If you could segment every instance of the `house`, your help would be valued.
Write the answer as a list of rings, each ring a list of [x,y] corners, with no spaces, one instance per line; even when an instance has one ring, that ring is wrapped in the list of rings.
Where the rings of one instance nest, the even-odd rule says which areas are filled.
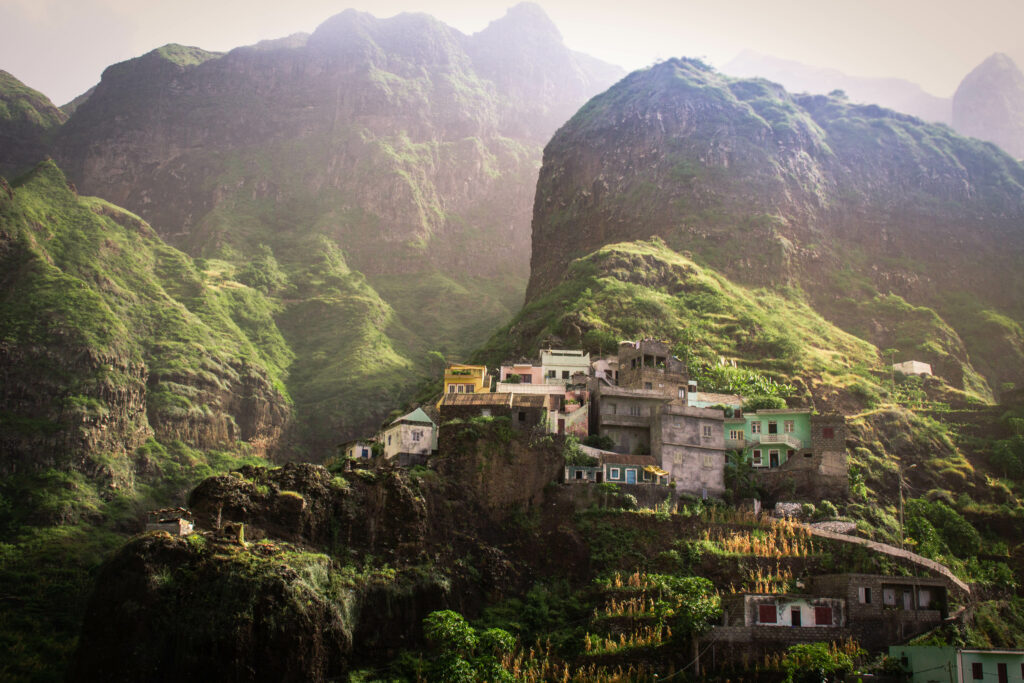
[[[668,473],[660,468],[655,457],[648,455],[631,455],[612,453],[604,453],[601,458],[601,468],[604,482],[623,484],[635,484],[642,483],[667,484]]]
[[[373,457],[373,447],[376,442],[374,438],[365,438],[347,442],[340,445],[339,449],[343,457],[352,460],[365,460]]]
[[[683,363],[671,354],[667,344],[654,340],[643,340],[638,342],[622,342],[619,347],[617,384],[598,376],[591,379],[591,432],[612,438],[617,453],[636,455],[652,455],[656,467],[676,483],[677,490],[706,497],[720,495],[724,490],[724,470],[723,411],[687,406],[690,387]]]
[[[733,415],[724,419],[725,449],[741,451],[745,460],[751,464],[758,473],[762,485],[771,492],[786,491],[790,494],[813,498],[824,498],[846,494],[849,485],[846,446],[846,426],[844,416],[837,414],[813,415],[806,409],[763,409],[755,412],[732,411]]]
[[[547,349],[540,352],[540,363],[543,374],[543,381],[548,384],[569,383],[574,374],[580,373],[589,376],[590,372],[590,354],[581,350],[561,349]]]
[[[811,580],[815,593],[843,597],[847,602],[850,634],[871,650],[895,642],[902,642],[941,625],[948,614],[948,599],[949,585],[945,579],[926,577],[903,577],[856,573],[814,576]]]
[[[536,428],[546,428],[547,414],[545,394],[516,394],[500,392],[476,394],[446,394],[443,398],[440,408],[442,424],[455,419],[470,419],[476,417],[508,417],[513,429],[528,430]]]
[[[898,662],[909,678],[909,683],[972,683],[976,681],[988,681],[992,683],[1018,683],[1024,679],[1024,650],[1014,649],[963,649],[941,646],[896,646],[889,646],[889,656]]]
[[[547,412],[546,423],[551,434],[570,434],[584,438],[589,432],[588,406],[590,393],[587,387],[589,364],[589,355],[577,350],[548,350],[541,352],[541,364],[533,365],[527,362],[509,363],[501,366],[495,392],[502,393],[544,395]],[[552,367],[551,362],[558,363]]]
[[[924,362],[913,360],[892,364],[893,370],[907,375],[932,375],[932,370],[930,364]]]
[[[846,626],[846,600],[839,598],[800,594],[769,594],[748,593],[723,596],[724,625],[752,627],[759,626],[774,628],[783,627],[806,629],[817,628],[817,631],[803,631],[795,635],[799,639],[826,640],[833,636],[830,631]]]
[[[194,526],[191,512],[184,508],[167,508],[150,511],[148,515],[148,521],[146,525],[146,531],[164,531],[174,536],[187,536],[193,532]]]
[[[422,408],[417,409],[395,420],[379,435],[378,440],[383,449],[383,458],[393,459],[399,464],[405,466],[425,463],[426,459],[437,447],[437,426]]]
[[[485,366],[459,364],[449,364],[445,372],[442,398],[449,394],[480,393],[490,391],[491,379]],[[440,406],[440,399],[436,405]]]
[[[723,614],[721,625],[714,627],[707,639],[713,649],[712,655],[723,659],[758,658],[798,643],[841,641],[851,638],[870,651],[882,650],[894,642],[901,642],[926,632],[942,624],[946,615],[947,593],[952,586],[945,578],[915,577],[848,573],[810,577],[805,585],[798,582],[800,593],[741,593],[722,596]]]
[[[667,344],[656,340],[647,339],[637,342],[620,342],[618,360],[618,386],[653,391],[669,399],[677,398],[685,402],[687,397],[688,380],[683,362],[671,354]]]
[[[725,453],[723,433],[724,411],[706,408],[692,407],[673,402],[659,406],[651,421],[651,453],[662,469],[668,472],[677,485],[677,490],[696,493],[703,498],[721,495],[725,489]]]
[[[526,361],[515,363],[507,363],[499,367],[499,383],[516,384],[531,384],[536,385],[543,384],[544,380],[544,375],[542,366],[538,363],[534,363]]]

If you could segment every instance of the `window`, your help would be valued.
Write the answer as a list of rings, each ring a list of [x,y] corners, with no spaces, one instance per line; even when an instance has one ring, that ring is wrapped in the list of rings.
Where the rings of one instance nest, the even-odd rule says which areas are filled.
[[[888,606],[895,606],[896,603],[895,598],[895,589],[891,588],[883,588],[883,605]]]
[[[707,468],[711,468],[713,465],[713,459],[711,455],[703,455],[703,467]]]
[[[362,458],[367,459],[370,457],[370,449],[364,448],[362,450]]]
[[[457,393],[465,393],[465,389],[464,385],[459,384],[458,386],[457,384]]]
[[[526,412],[524,411],[518,411],[518,421],[521,422],[525,422],[526,420]]]
[[[416,442],[420,441],[422,436],[422,431],[420,430],[415,430],[411,432],[412,438],[413,441]]]
[[[743,432],[740,430],[730,430],[729,436],[730,440],[734,441],[739,440],[743,438],[742,436]]]
[[[704,438],[709,439],[712,437],[712,427],[706,424],[703,428],[702,433]]]
[[[828,606],[814,606],[814,625],[831,626],[833,623],[833,616],[832,607]]]
[[[865,604],[871,604],[871,587],[858,587],[858,599],[860,603]]]
[[[520,376],[520,382],[526,384],[528,383],[532,383],[532,375],[529,374],[525,374]]]
[[[772,420],[768,422],[768,434],[777,434],[777,421]]]
[[[930,590],[926,588],[919,589],[918,600],[919,607],[926,609],[930,608],[931,601],[931,597]]]
[[[388,437],[387,441],[388,445],[391,445],[392,439],[392,435],[389,434]]]
[[[472,385],[466,385],[466,393],[474,393],[474,386]]]
[[[676,465],[682,465],[683,463],[683,455],[679,453],[673,455],[673,463]]]
[[[822,430],[822,437],[825,439],[831,439],[835,438],[834,428],[830,427],[824,427]]]
[[[554,370],[548,370],[546,376],[549,378],[556,378],[556,371]]]
[[[983,664],[980,662],[975,662],[971,664],[972,668],[972,678],[975,680],[983,680],[984,676],[983,668]]]
[[[451,384],[449,384],[448,389],[449,393],[455,393],[457,389],[457,385]]]
[[[582,479],[582,471],[576,469],[575,474],[575,479],[579,480]]]
[[[642,480],[645,481],[651,481],[651,475],[649,471],[643,470],[642,473]]]
[[[761,422],[752,422],[750,426],[752,434],[761,434]]]
[[[784,420],[784,433],[789,434],[795,432],[795,424],[793,420]]]
[[[777,624],[777,612],[776,607],[773,603],[772,605],[758,605],[758,623],[763,624]]]
[[[629,412],[631,416],[641,416],[641,406],[633,404],[629,406]]]
[[[762,451],[756,448],[753,452],[752,461],[753,465],[758,466],[762,465]]]
[[[609,480],[619,480],[621,475],[619,468],[609,468]]]
[[[491,417],[492,415],[491,409],[487,408],[485,408],[481,410],[481,416],[484,417]]]
[[[678,398],[683,399],[687,398],[686,397],[686,388],[682,386],[681,386],[679,387],[678,388]]]
[[[644,384],[644,388],[645,390],[649,390],[653,389],[653,386],[651,382],[645,382]]]
[[[561,374],[562,374],[562,379],[570,379],[570,373],[568,370],[564,370]]]

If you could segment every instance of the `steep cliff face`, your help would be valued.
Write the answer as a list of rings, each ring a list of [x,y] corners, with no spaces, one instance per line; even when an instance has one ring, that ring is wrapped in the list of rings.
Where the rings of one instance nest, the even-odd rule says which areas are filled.
[[[383,20],[350,9],[326,21],[311,35],[236,49],[223,56],[173,45],[109,68],[95,90],[61,130],[56,153],[79,188],[139,212],[171,243],[194,255],[221,258],[239,266],[268,248],[288,279],[273,295],[283,304],[277,321],[298,359],[286,382],[296,405],[298,437],[316,458],[330,453],[336,442],[375,430],[383,415],[424,379],[426,352],[466,353],[517,307],[528,272],[530,208],[542,143],[586,98],[613,83],[620,71],[566,50],[556,29],[536,6],[519,6],[475,36],[466,36],[426,15],[406,14]]]
[[[165,245],[142,219],[98,199],[77,197],[55,164],[46,161],[0,198],[0,261],[2,268],[0,367],[0,415],[2,419],[0,473],[6,475],[54,469],[73,469],[96,477],[103,469],[124,470],[110,461],[130,461],[141,444],[152,436],[166,442],[178,440],[197,448],[225,448],[244,440],[261,452],[275,449],[290,412],[287,397],[280,390],[281,359],[274,357],[273,344],[257,345],[245,335],[236,320],[253,319],[269,327],[261,333],[273,338],[273,321],[250,299],[217,291],[185,255]]]
[[[67,115],[59,109],[44,95],[28,87],[8,72],[0,70],[0,175],[10,175],[27,170],[40,161],[48,152],[53,133],[67,119]]]
[[[586,105],[548,144],[535,199],[532,268],[526,302],[537,301],[561,281],[569,263],[610,243],[659,236],[671,247],[747,286],[768,286],[808,301],[823,317],[879,345],[898,337],[900,353],[934,355],[936,343],[962,360],[949,378],[955,385],[987,397],[989,388],[973,370],[982,369],[991,386],[1024,380],[1024,375],[1002,363],[1008,353],[1019,359],[1022,278],[1018,265],[1024,248],[1024,167],[992,147],[894,112],[823,96],[793,96],[767,81],[729,79],[696,62],[673,60],[633,74]],[[948,341],[935,343],[931,331],[905,335],[907,317],[885,301],[890,294],[909,305],[934,309],[921,312],[923,325]],[[994,336],[982,331],[989,323],[1000,329]]]
[[[1024,74],[1010,57],[1000,52],[989,57],[964,78],[953,97],[953,125],[962,134],[993,142],[1018,159],[1024,159]]]

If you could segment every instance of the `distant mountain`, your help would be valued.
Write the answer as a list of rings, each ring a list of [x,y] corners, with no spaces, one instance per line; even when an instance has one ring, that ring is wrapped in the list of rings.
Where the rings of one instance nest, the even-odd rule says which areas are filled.
[[[953,389],[985,401],[1003,387],[1024,386],[1024,274],[1024,166],[992,146],[897,112],[823,95],[792,95],[769,81],[733,79],[693,60],[672,60],[632,74],[592,100],[558,131],[546,148],[534,209],[531,277],[525,310],[492,340],[490,357],[530,351],[549,337],[604,350],[616,339],[655,335],[718,354],[742,358],[780,376],[802,378],[809,399],[829,406],[837,386],[860,386],[853,367],[884,369],[877,352],[892,347],[903,357],[926,360]],[[878,349],[866,354],[842,334],[811,322],[813,314],[788,310],[802,306]],[[703,275],[696,266],[748,289],[736,293]]]
[[[519,306],[528,273],[530,211],[543,142],[584,102],[622,76],[622,70],[567,50],[556,27],[536,5],[522,4],[470,37],[424,14],[405,14],[383,20],[351,9],[329,19],[314,31],[219,54],[172,44],[112,67],[58,133],[53,154],[80,189],[136,211],[166,240],[194,256],[223,260],[240,269],[255,259],[272,259],[284,278],[267,292],[282,306],[275,318],[296,358],[283,377],[295,404],[297,439],[319,457],[332,454],[336,443],[374,431],[386,413],[411,397],[427,374],[429,350],[457,357],[480,343]]]
[[[733,76],[746,78],[761,77],[781,84],[791,92],[797,93],[826,94],[838,89],[844,91],[851,101],[867,104],[875,104],[919,117],[928,122],[950,123],[952,119],[950,99],[932,95],[913,82],[895,78],[875,78],[851,76],[838,70],[812,66],[763,54],[750,50],[745,50],[722,68],[723,72]]]
[[[953,102],[953,125],[961,133],[995,143],[1018,159],[1024,159],[1024,75],[1017,64],[1007,55],[998,52],[987,59],[964,78],[954,95]]]
[[[0,175],[9,175],[28,169],[48,154],[51,135],[68,117],[44,95],[25,85],[8,72],[0,70]]]

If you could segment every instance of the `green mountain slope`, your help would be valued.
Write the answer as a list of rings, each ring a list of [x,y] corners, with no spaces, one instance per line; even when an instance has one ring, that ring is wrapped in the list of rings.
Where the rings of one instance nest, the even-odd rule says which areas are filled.
[[[265,295],[226,276],[228,264],[207,263],[205,272],[183,253],[165,244],[141,218],[99,199],[77,196],[54,162],[44,162],[9,186],[0,186],[0,585],[5,586],[0,601],[0,679],[56,679],[76,641],[87,588],[106,553],[143,528],[146,510],[180,504],[189,488],[204,477],[247,462],[265,461],[260,455],[277,450],[293,409],[282,380],[294,356],[273,322],[278,308]]]
[[[881,349],[896,348],[895,360],[915,359],[930,362],[949,385],[986,401],[1003,388],[1024,383],[1021,328],[1024,282],[1019,266],[1024,249],[1024,167],[989,144],[960,137],[947,128],[871,106],[852,105],[839,97],[793,96],[768,81],[730,79],[695,61],[672,60],[633,74],[587,104],[548,144],[537,190],[528,307],[558,285],[570,263],[609,244],[658,236],[671,248],[745,286],[766,287],[792,301],[803,301],[828,321]]]
[[[48,152],[54,131],[67,119],[67,115],[59,109],[44,95],[25,85],[8,72],[0,70],[0,176],[26,170],[43,158]]]

